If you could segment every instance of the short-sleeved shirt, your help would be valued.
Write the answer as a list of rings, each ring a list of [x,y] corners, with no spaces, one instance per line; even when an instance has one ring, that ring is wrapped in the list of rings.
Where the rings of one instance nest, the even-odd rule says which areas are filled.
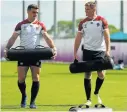
[[[20,36],[20,46],[23,46],[28,49],[31,48],[29,49],[33,48],[32,49],[36,47],[38,45],[40,45],[40,38],[42,38],[42,35],[45,30],[46,32],[46,28],[44,24],[45,23],[40,22],[37,20],[36,20],[33,22],[29,22],[29,20],[27,19],[25,20],[24,20],[18,23],[15,28],[15,32],[19,34]]]
[[[108,28],[108,24],[106,20],[102,17],[101,16],[97,16],[95,19],[91,20],[87,17],[88,18],[86,18],[81,21],[80,22],[78,27],[78,31],[82,33],[83,35],[84,40],[83,45],[84,43],[84,49],[95,51],[106,51],[106,47],[103,33],[105,29],[106,30]]]

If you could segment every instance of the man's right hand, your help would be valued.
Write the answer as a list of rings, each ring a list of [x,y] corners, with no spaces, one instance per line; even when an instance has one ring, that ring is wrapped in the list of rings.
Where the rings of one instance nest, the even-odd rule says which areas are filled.
[[[7,58],[7,54],[8,50],[6,47],[4,50],[4,58],[8,59]]]
[[[78,58],[77,54],[74,54],[74,59],[78,60]]]

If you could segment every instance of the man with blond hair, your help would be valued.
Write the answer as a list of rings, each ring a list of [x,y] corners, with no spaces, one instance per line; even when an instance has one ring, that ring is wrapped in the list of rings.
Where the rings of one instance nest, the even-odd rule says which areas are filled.
[[[79,47],[81,42],[82,37],[83,39],[83,47],[84,45],[83,52],[83,61],[87,61],[92,60],[101,59],[105,57],[105,55],[110,56],[110,35],[108,27],[108,24],[106,20],[102,16],[98,16],[96,12],[97,4],[97,2],[95,1],[90,1],[85,3],[85,8],[86,18],[80,21],[78,28],[78,32],[75,39],[74,50],[74,58],[78,60],[77,53]],[[92,75],[91,72],[85,72],[84,83],[84,90],[85,88],[87,102],[84,104],[89,106],[92,104],[91,97],[91,79]],[[96,84],[94,93],[97,99],[98,103],[98,104],[102,104],[102,101],[99,95],[99,91],[104,81],[105,76],[105,72],[103,71],[97,71],[98,76],[96,80]]]

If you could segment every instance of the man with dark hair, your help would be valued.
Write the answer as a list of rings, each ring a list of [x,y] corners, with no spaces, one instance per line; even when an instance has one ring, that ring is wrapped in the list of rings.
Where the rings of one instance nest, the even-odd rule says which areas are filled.
[[[110,35],[108,27],[108,24],[106,20],[102,16],[98,16],[96,13],[96,1],[85,2],[85,9],[86,15],[87,17],[81,21],[80,22],[78,27],[78,31],[77,35],[75,39],[74,50],[74,55],[75,59],[78,59],[77,54],[78,49],[80,45],[82,37],[84,39],[83,46],[83,61],[87,61],[92,60],[101,59],[105,57],[105,55],[110,56]],[[89,106],[90,106],[92,102],[91,101],[91,72],[85,72],[84,84],[84,88],[86,93],[87,102],[85,104]],[[102,101],[99,95],[99,91],[104,81],[105,73],[105,71],[97,71],[98,76],[96,80],[96,84],[94,93],[98,101],[98,104],[102,104]]]
[[[4,51],[5,57],[7,57],[7,53],[8,49],[10,49],[14,43],[18,36],[20,36],[20,46],[24,46],[27,49],[33,49],[38,45],[40,45],[40,37],[44,37],[45,40],[49,47],[52,48],[54,54],[53,58],[55,58],[56,54],[57,53],[56,48],[53,41],[50,37],[46,30],[45,24],[37,20],[38,8],[38,6],[34,4],[32,4],[27,7],[28,18],[20,22],[16,25],[15,30],[8,42]],[[39,60],[34,60],[34,56],[32,61],[18,61],[18,86],[20,91],[22,95],[21,103],[21,107],[24,108],[26,107],[26,101],[27,97],[26,92],[26,85],[25,81],[27,72],[29,68],[30,67],[32,74],[32,79],[33,81],[31,89],[31,93],[30,108],[36,108],[35,101],[36,98],[39,90],[39,78],[41,65],[41,61]]]
[[[27,11],[33,9],[31,8],[35,9],[39,9],[37,5],[33,4],[31,4],[27,7]]]

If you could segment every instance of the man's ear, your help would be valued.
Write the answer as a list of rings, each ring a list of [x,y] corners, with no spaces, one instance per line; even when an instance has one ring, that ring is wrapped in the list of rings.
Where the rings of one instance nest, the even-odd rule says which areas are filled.
[[[27,15],[29,11],[30,10],[27,10]]]

